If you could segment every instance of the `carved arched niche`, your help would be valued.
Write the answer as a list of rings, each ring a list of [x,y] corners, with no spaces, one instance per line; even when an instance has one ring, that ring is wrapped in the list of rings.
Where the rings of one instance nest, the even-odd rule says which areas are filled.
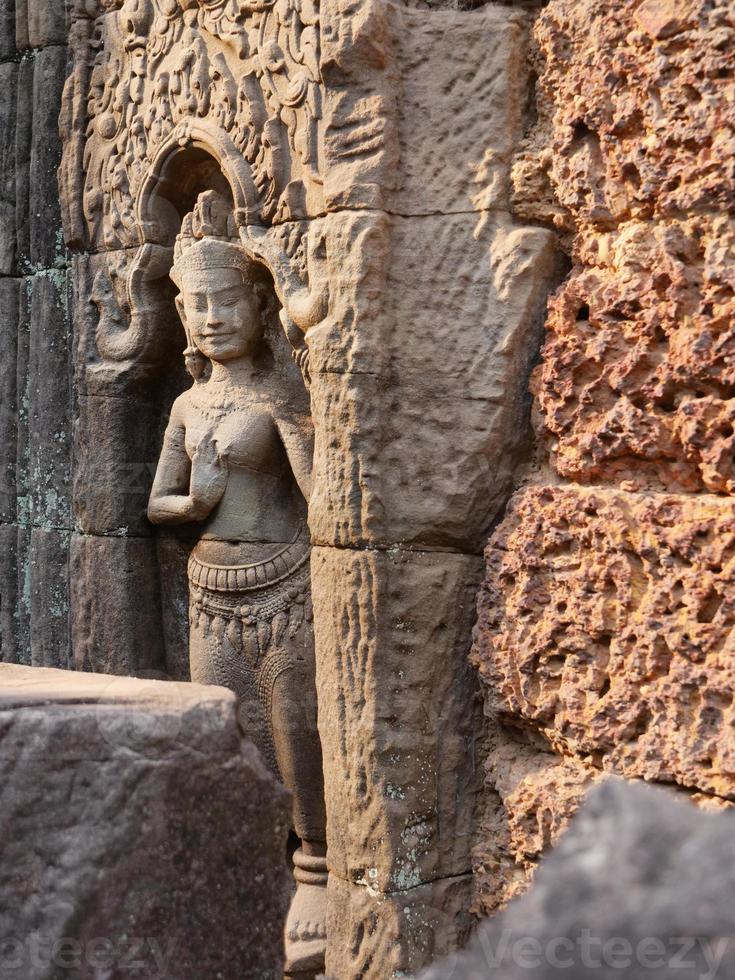
[[[186,336],[173,302],[174,292],[170,278],[175,242],[184,217],[191,212],[203,191],[214,191],[229,204],[238,224],[257,214],[258,204],[248,167],[224,133],[209,125],[181,125],[160,149],[141,187],[136,203],[136,219],[143,240],[130,263],[127,278],[127,326],[106,329],[103,317],[97,332],[97,350],[104,359],[127,363],[133,375],[137,375],[137,388],[144,402],[156,401],[159,411],[156,429],[158,444],[175,397],[192,382],[181,372]],[[266,329],[266,342],[288,396],[301,404],[304,412],[309,413],[307,352],[303,330],[326,308],[323,300],[313,301],[299,274],[303,248],[300,229],[274,239],[263,228],[259,239],[253,242],[246,223],[242,229],[243,247],[278,281],[273,283],[274,299]],[[155,527],[157,577],[160,589],[160,613],[165,652],[164,674],[177,678],[188,678],[188,620],[185,614],[188,592],[186,564],[196,529],[190,526],[177,529]],[[146,493],[154,468],[152,458],[146,468]],[[118,420],[123,429],[134,429],[134,418]],[[135,415],[135,402],[128,402],[126,411]],[[299,325],[289,316],[288,307],[292,306]]]
[[[183,545],[178,534],[153,534],[141,516],[165,421],[175,397],[188,383],[183,368],[184,333],[173,303],[175,289],[169,279],[175,238],[201,191],[214,190],[230,201],[245,249],[272,272],[284,329],[277,338],[285,350],[290,383],[302,385],[299,368],[308,382],[308,351],[304,333],[326,315],[329,291],[305,245],[310,233],[302,218],[323,212],[323,187],[316,163],[322,92],[319,62],[319,10],[308,0],[293,8],[256,0],[243,5],[227,0],[112,0],[95,23],[86,48],[76,50],[75,71],[66,92],[71,121],[79,95],[87,105],[82,142],[67,141],[61,179],[83,200],[84,223],[67,213],[68,238],[89,247],[87,297],[99,312],[84,336],[84,388],[105,401],[83,400],[80,406],[77,446],[81,475],[77,480],[76,506],[80,529],[87,534],[131,536],[139,540],[140,596],[115,594],[123,622],[135,619],[135,603],[147,604],[148,633],[160,635],[155,623],[162,622],[168,650],[186,650]],[[156,657],[153,638],[149,650],[131,649],[122,667],[133,670],[165,667]],[[118,669],[119,655],[95,650],[95,661],[80,655],[81,665],[94,669]],[[183,677],[186,668],[167,657],[171,674]],[[108,448],[104,461],[97,458],[97,445]]]

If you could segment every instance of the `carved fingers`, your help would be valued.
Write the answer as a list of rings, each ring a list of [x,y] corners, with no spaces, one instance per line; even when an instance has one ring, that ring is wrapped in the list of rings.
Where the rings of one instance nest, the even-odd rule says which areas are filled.
[[[277,294],[289,318],[303,333],[327,317],[329,302],[329,283],[327,269],[326,243],[323,233],[317,228],[310,227],[302,242],[306,261],[307,283],[303,282],[295,260],[286,253],[282,246],[265,228],[251,225],[240,228],[240,232],[243,245],[252,258],[267,267],[273,276]]]
[[[217,439],[207,436],[200,441],[193,454],[191,464],[190,496],[200,519],[207,516],[221,500],[226,489],[229,472],[227,452],[220,449]]]

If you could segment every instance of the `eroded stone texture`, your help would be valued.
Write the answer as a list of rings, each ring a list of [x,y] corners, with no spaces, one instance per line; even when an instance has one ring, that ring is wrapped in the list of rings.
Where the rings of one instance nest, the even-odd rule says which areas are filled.
[[[619,0],[605,5],[556,0],[539,17],[536,29],[540,117],[514,167],[515,207],[520,215],[553,222],[569,236],[575,271],[551,303],[544,359],[536,378],[540,432],[559,473],[585,483],[622,483],[628,488],[732,492],[733,359],[732,345],[735,178],[731,164],[735,140],[735,21],[730,3]]]
[[[634,980],[653,977],[665,980],[674,975],[693,980],[706,976],[730,976],[735,967],[733,898],[735,894],[735,879],[730,858],[735,814],[704,815],[666,791],[631,785],[615,778],[594,791],[555,850],[539,869],[533,889],[499,916],[480,927],[481,931],[466,953],[440,963],[420,976],[422,980],[485,980],[489,976],[543,980],[556,975],[583,980],[593,975],[610,979],[623,975]],[[680,956],[684,941],[687,945],[687,957]]]
[[[281,934],[290,890],[285,858],[289,802],[286,794],[264,767],[253,745],[242,738],[237,721],[235,697],[224,689],[0,666],[0,757],[2,808],[1,932],[13,946],[13,959],[4,946],[3,975],[9,979],[38,980],[48,976],[48,959],[33,952],[66,940],[60,956],[67,967],[75,965],[70,956],[94,974],[124,975],[133,946],[149,974],[194,978],[234,975],[282,980]]]
[[[612,773],[676,783],[705,805],[733,798],[731,556],[735,515],[726,496],[733,491],[732,454],[733,168],[735,70],[732,7],[725,2],[622,0],[606,4],[552,0],[536,17],[532,57],[538,76],[534,121],[511,165],[515,217],[555,227],[572,258],[572,273],[550,301],[545,344],[531,386],[539,453],[524,482],[543,484],[519,491],[487,551],[488,566],[475,647],[493,733],[487,765],[489,803],[477,850],[478,906],[489,912],[517,893],[578,805],[588,785]],[[561,477],[578,485],[551,487]]]
[[[669,781],[732,799],[735,744],[733,732],[733,557],[735,553],[735,512],[730,500],[714,497],[641,496],[620,491],[548,487],[529,489],[518,494],[487,551],[488,581],[480,596],[475,653],[485,684],[489,711],[504,720],[517,719],[539,731],[557,751],[584,759],[587,764],[633,776]]]
[[[481,562],[472,556],[408,551],[396,547],[387,551],[316,548],[312,560],[320,701],[319,727],[325,747],[325,780],[329,813],[330,867],[336,874],[374,893],[395,893],[438,879],[465,875],[471,868],[470,848],[476,789],[475,756],[481,725],[472,706],[476,680],[463,655],[467,634],[474,616],[474,598]],[[387,649],[396,652],[392,670],[383,670],[380,653]]]
[[[474,853],[475,893],[474,911],[483,915],[490,915],[527,889],[541,857],[555,844],[592,785],[605,777],[604,773],[593,769],[571,756],[560,757],[548,749],[540,739],[533,740],[518,733],[511,734],[496,723],[491,729],[485,766],[486,784],[482,802],[484,810],[477,829]]]

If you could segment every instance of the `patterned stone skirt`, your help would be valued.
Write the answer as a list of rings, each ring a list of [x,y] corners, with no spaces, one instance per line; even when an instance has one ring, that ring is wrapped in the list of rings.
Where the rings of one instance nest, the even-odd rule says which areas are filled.
[[[190,655],[192,678],[194,682],[226,686],[238,694],[242,725],[258,747],[275,773],[280,775],[273,729],[273,692],[278,680],[287,670],[293,674],[291,688],[302,701],[305,715],[315,714],[314,642],[310,574],[310,540],[307,528],[301,527],[294,540],[275,554],[272,547],[261,561],[245,565],[215,564],[218,542],[200,542],[192,552],[188,568],[190,591]],[[307,719],[304,724],[315,725],[315,721]],[[202,560],[201,553],[206,552],[207,561]]]

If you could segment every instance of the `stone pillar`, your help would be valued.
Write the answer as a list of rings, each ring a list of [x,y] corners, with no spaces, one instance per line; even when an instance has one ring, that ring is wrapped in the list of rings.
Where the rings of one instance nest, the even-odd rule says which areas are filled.
[[[507,167],[522,130],[526,84],[526,21],[517,12],[489,7],[473,13],[408,10],[398,4],[367,4],[351,33],[336,12],[324,27],[327,98],[340,99],[341,118],[368,90],[383,141],[382,157],[333,154],[326,188],[341,208],[324,221],[330,268],[330,318],[311,332],[312,404],[318,441],[310,522],[316,545],[313,570],[321,733],[325,757],[332,901],[326,974],[340,980],[407,976],[464,940],[471,926],[472,842],[482,727],[468,655],[483,539],[503,504],[526,437],[525,390],[547,290],[555,272],[552,239],[547,231],[517,224],[509,212]]]
[[[145,975],[190,980],[219,976],[282,980],[282,930],[291,890],[286,858],[290,802],[287,794],[266,769],[255,747],[241,736],[234,695],[224,689],[4,665],[0,667],[0,795],[2,802],[1,887],[2,975],[9,980],[37,980],[69,970],[83,976],[124,975],[136,962]]]

